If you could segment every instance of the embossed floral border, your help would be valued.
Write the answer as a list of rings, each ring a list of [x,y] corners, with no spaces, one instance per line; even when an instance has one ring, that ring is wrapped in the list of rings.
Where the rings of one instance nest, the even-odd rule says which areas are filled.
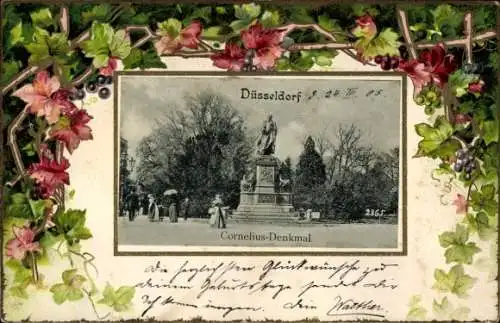
[[[339,50],[363,64],[380,65],[383,70],[405,71],[415,85],[414,101],[425,108],[433,122],[415,125],[415,130],[422,138],[414,156],[438,159],[441,165],[431,175],[452,192],[451,183],[464,187],[467,195],[457,194],[454,203],[458,214],[465,214],[454,231],[443,232],[438,239],[450,268],[435,270],[435,289],[439,294],[432,305],[435,315],[443,319],[465,320],[470,309],[450,302],[448,294],[467,299],[467,291],[476,281],[466,270],[482,252],[472,237],[495,243],[498,221],[498,112],[494,109],[500,92],[489,90],[491,80],[483,80],[483,72],[473,58],[476,47],[497,51],[498,26],[488,26],[483,12],[483,30],[475,32],[474,11],[462,11],[458,5],[440,4],[432,8],[432,24],[410,24],[409,16],[417,5],[398,3],[394,12],[398,21],[398,32],[391,26],[378,26],[377,16],[383,18],[385,8],[367,4],[350,5],[353,28],[345,29],[325,11],[313,17],[302,7],[292,4],[293,18],[286,21],[281,9],[264,2],[248,3],[238,2],[225,6],[213,1],[193,6],[188,1],[158,14],[156,30],[148,24],[150,17],[140,10],[142,4],[96,2],[86,9],[78,11],[76,2],[44,1],[45,5],[23,14],[12,8],[2,26],[3,55],[2,66],[2,124],[7,122],[6,140],[11,154],[2,158],[2,173],[6,186],[2,195],[2,229],[2,264],[3,302],[7,291],[13,297],[28,298],[30,293],[46,287],[38,265],[50,259],[49,254],[56,252],[71,265],[49,289],[58,304],[87,298],[99,319],[105,318],[96,309],[98,303],[112,311],[122,312],[128,309],[135,294],[134,287],[106,285],[100,292],[91,273],[94,257],[81,248],[80,241],[92,238],[92,233],[85,225],[85,210],[66,210],[65,203],[75,193],[68,190],[69,176],[66,171],[70,162],[65,156],[72,153],[82,141],[91,140],[91,117],[85,109],[77,106],[85,94],[80,87],[83,83],[88,91],[95,90],[89,83],[106,86],[119,61],[128,69],[166,68],[159,56],[210,57],[216,67],[232,71],[286,70],[306,71],[315,66],[329,67]],[[428,310],[420,305],[419,296],[410,299],[408,319],[424,320]],[[219,25],[206,17],[211,9],[232,23]],[[134,16],[135,23],[120,23],[120,15]],[[10,5],[37,1],[3,2],[2,11],[8,11]],[[464,58],[461,62],[452,50],[462,47]],[[79,28],[78,22],[88,27],[72,36],[72,28]],[[316,1],[322,5],[352,1]],[[492,68],[498,70],[498,56],[491,60]],[[485,2],[491,5],[498,17],[498,3]],[[110,95],[99,89],[99,96],[106,100]],[[497,265],[481,264],[496,272]],[[6,165],[13,165],[16,171],[11,171]],[[71,20],[77,13],[81,20]],[[297,34],[308,41],[299,41]]]

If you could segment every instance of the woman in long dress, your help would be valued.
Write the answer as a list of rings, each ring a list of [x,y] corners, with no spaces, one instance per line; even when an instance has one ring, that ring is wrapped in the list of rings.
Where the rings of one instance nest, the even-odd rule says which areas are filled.
[[[175,201],[175,200],[171,202],[169,209],[169,215],[170,223],[176,223],[178,222],[178,218],[177,205]]]
[[[226,225],[224,215],[222,209],[222,205],[223,203],[221,198],[219,194],[217,194],[215,198],[212,202],[211,215],[209,222],[209,223],[211,227],[215,227],[219,229],[222,228],[226,228]]]
[[[159,210],[156,202],[155,199],[152,194],[149,194],[148,196],[148,200],[147,213],[151,222],[155,221],[157,218],[159,221]]]

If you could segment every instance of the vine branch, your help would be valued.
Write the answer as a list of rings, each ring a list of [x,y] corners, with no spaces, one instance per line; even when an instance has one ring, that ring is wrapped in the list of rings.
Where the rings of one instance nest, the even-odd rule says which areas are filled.
[[[410,58],[415,59],[417,58],[417,53],[416,48],[411,35],[408,25],[409,25],[407,16],[406,11],[400,8],[397,9],[398,19],[398,23],[401,31],[406,42],[406,47],[408,50],[410,57]]]

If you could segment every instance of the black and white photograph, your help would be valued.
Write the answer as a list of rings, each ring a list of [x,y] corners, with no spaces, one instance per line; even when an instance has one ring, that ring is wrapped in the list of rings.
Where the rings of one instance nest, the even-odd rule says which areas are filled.
[[[351,252],[379,251],[390,252],[401,251],[404,244],[406,155],[405,150],[405,79],[397,73],[323,73],[262,75],[258,74],[120,72],[116,78],[117,99],[115,103],[116,133],[116,200],[115,241],[118,251],[152,252],[194,250],[226,250],[273,251],[277,250]]]

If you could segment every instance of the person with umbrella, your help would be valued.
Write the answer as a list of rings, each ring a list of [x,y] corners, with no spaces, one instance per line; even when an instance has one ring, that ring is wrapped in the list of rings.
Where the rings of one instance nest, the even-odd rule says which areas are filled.
[[[169,218],[171,223],[177,223],[178,221],[178,212],[176,200],[177,200],[177,194],[178,194],[177,190],[173,189],[170,189],[166,191],[165,190],[164,195],[170,197],[169,214]]]

